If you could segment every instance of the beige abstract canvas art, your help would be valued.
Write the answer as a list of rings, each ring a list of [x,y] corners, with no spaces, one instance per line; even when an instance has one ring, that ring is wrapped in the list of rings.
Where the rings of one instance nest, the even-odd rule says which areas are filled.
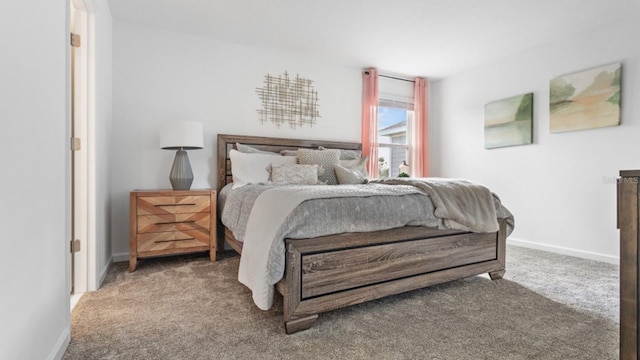
[[[553,133],[620,125],[620,119],[621,63],[615,63],[555,78],[550,81],[550,131]]]

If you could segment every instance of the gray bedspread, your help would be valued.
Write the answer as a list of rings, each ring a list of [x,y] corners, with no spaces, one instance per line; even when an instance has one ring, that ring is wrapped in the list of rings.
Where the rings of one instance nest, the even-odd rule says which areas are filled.
[[[287,238],[304,238],[358,231],[373,231],[399,227],[407,225],[435,227],[441,226],[441,221],[433,216],[434,208],[427,196],[410,187],[399,187],[394,189],[395,196],[361,196],[357,195],[382,186],[384,190],[392,190],[385,185],[356,185],[322,186],[328,190],[337,188],[348,189],[354,192],[352,197],[321,198],[305,201],[298,206],[296,210],[287,217],[282,227],[287,229]],[[223,191],[224,198],[221,219],[223,224],[233,232],[235,238],[240,241],[244,241],[247,222],[253,205],[260,194],[269,189],[277,187],[273,185],[247,185],[231,191]],[[273,211],[279,211],[277,202],[273,207]]]
[[[354,191],[353,197],[322,198],[302,202],[295,211],[286,218],[284,225],[288,238],[306,238],[336,234],[346,232],[383,230],[405,226],[425,226],[443,229],[447,227],[444,220],[435,216],[435,211],[432,199],[419,189],[407,184],[390,186],[395,189],[395,196],[362,196],[363,192],[371,193],[373,187],[379,187],[386,182],[381,180],[380,184],[372,183],[360,185],[339,185],[340,188],[348,188]],[[219,211],[223,225],[232,231],[237,241],[243,241],[249,216],[256,199],[263,192],[277,185],[249,185],[233,190],[229,184],[220,192]],[[508,235],[512,232],[514,224],[513,216],[501,203],[499,198],[494,194],[495,211],[498,219],[507,219]],[[273,204],[274,211],[278,211],[278,204]]]

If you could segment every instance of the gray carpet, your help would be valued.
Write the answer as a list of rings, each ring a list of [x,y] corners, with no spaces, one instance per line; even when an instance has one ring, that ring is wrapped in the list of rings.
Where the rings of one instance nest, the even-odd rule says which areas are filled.
[[[510,246],[507,251],[507,274],[505,279],[496,281],[480,276],[415,291],[322,314],[310,330],[285,336],[281,319],[282,300],[277,300],[272,310],[263,312],[252,304],[249,291],[236,281],[239,257],[230,255],[214,264],[205,257],[184,256],[142,261],[135,273],[128,273],[126,262],[113,265],[102,288],[82,297],[72,313],[72,338],[64,359],[599,359],[618,359],[618,266]]]

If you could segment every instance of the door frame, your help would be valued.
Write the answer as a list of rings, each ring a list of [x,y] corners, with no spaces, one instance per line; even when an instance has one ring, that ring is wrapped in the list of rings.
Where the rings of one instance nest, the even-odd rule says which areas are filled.
[[[80,150],[71,150],[72,187],[71,204],[73,209],[71,217],[72,236],[71,240],[79,239],[81,242],[79,251],[72,253],[70,267],[74,264],[70,278],[70,283],[73,294],[79,294],[97,289],[97,255],[96,236],[97,232],[96,223],[96,191],[95,100],[95,23],[94,9],[90,0],[70,0],[70,31],[81,36],[81,46],[73,49],[71,54],[73,65],[71,69],[72,88],[71,111],[77,115],[72,117],[71,124],[72,136],[81,140]]]

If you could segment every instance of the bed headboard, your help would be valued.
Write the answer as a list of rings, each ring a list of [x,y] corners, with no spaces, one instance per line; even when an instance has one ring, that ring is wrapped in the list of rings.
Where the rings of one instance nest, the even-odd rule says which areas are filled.
[[[344,142],[317,140],[278,138],[237,135],[218,134],[217,137],[217,175],[217,190],[220,191],[225,184],[232,182],[231,162],[229,158],[229,154],[230,150],[235,148],[236,143],[246,144],[261,150],[276,152],[283,150],[295,150],[299,148],[307,148],[316,149],[321,146],[326,148],[337,149],[361,150],[361,144],[353,142]]]

